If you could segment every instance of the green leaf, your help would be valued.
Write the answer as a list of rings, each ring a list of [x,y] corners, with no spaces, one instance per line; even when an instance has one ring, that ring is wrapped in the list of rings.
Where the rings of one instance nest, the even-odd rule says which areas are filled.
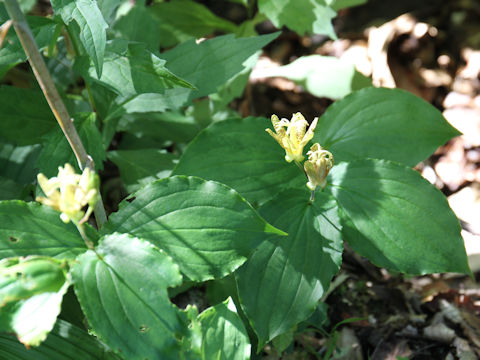
[[[41,142],[42,137],[56,126],[56,121],[42,93],[38,91],[17,88],[12,86],[0,86],[0,117],[3,121],[0,121],[0,132],[1,136],[21,146],[33,144]]]
[[[35,168],[35,164],[40,151],[40,146],[36,145],[24,146],[20,147],[10,143],[0,142],[0,175],[11,179],[20,184],[28,184],[33,182],[36,177],[37,171]]]
[[[198,316],[201,324],[203,338],[202,345],[202,360],[208,360],[212,359],[221,360],[245,360],[250,359],[250,345],[248,336],[245,328],[238,314],[232,298],[228,298],[226,301],[215,306],[207,309]]]
[[[430,104],[406,91],[397,89],[375,88],[367,88],[356,92],[331,105],[320,119],[312,142],[317,142],[332,153],[336,162],[347,161],[371,157],[396,161],[412,166],[428,157],[436,148],[455,136],[459,135],[458,131],[448,124],[440,112]]]
[[[222,184],[193,177],[177,176],[156,181],[141,189],[121,204],[118,212],[111,215],[109,220],[102,229],[102,233],[114,232],[129,233],[149,241],[167,252],[179,265],[183,273],[193,281],[202,281],[213,278],[220,278],[231,272],[244,263],[250,252],[254,249],[265,233],[284,233],[267,224],[245,200],[234,191]]]
[[[38,158],[36,165],[40,170],[40,172],[49,177],[55,176],[58,172],[58,166],[64,166],[67,162],[78,170],[78,164],[72,149],[60,128],[58,127],[45,136],[42,150]],[[91,155],[94,161],[96,170],[103,170],[103,162],[106,158],[106,154],[102,142],[102,137],[96,125],[96,117],[95,113],[79,113],[74,116],[74,123],[78,133],[89,155]]]
[[[367,3],[368,0],[326,0],[327,4],[331,7],[336,11],[346,8],[351,7],[353,7]]]
[[[0,175],[0,200],[9,200],[20,199],[24,190],[24,186],[23,186],[8,178],[4,177]]]
[[[267,16],[278,29],[285,25],[300,35],[309,34],[320,34],[327,35],[333,39],[336,39],[336,37],[331,21],[336,15],[335,11],[331,8],[322,0],[258,0],[259,11]]]
[[[24,258],[8,258],[0,260],[0,308],[11,302],[16,302],[46,292],[57,292],[64,284],[66,280],[66,275],[65,264],[55,259],[47,257],[31,256]]]
[[[297,330],[297,326],[294,326],[287,332],[281,334],[272,339],[272,343],[274,347],[279,354],[283,353],[293,342]]]
[[[54,326],[57,317],[60,312],[62,299],[69,285],[67,278],[67,270],[65,265],[54,259],[31,257],[23,259],[13,258],[5,259],[0,262],[0,297],[1,301],[0,324],[0,331],[13,331],[25,346],[38,346],[47,336]]]
[[[371,86],[371,80],[355,70],[354,65],[341,59],[329,56],[312,55],[300,57],[290,64],[262,72],[262,75],[271,77],[276,76],[284,77],[294,81],[298,84],[303,86],[307,91],[316,96],[321,97],[326,97],[334,99],[338,99],[343,97],[354,91],[364,87]]]
[[[270,121],[264,118],[256,118],[250,117],[243,119],[232,119],[213,124],[201,132],[188,146],[173,173],[198,176],[205,179],[219,181],[233,188],[253,204],[262,203],[278,194],[282,190],[289,187],[304,187],[305,183],[302,173],[293,163],[287,163],[284,158],[285,153],[278,143],[265,132],[265,128],[271,126]]]
[[[170,141],[187,143],[197,135],[201,128],[192,116],[185,115],[180,112],[172,111],[173,112],[153,113],[149,113],[145,114],[141,113],[133,114],[123,117],[118,126],[118,130],[128,132],[138,136],[151,138],[160,141]],[[130,110],[134,110],[130,105],[137,107],[143,105],[136,103],[135,105],[132,103],[126,107]],[[143,94],[146,95],[158,95],[156,94]],[[149,104],[145,104],[147,110]],[[159,104],[153,105],[158,106]]]
[[[64,23],[68,25],[73,21],[78,25],[79,33],[79,38],[87,53],[94,63],[97,76],[101,78],[103,65],[106,42],[106,30],[108,26],[104,19],[102,14],[97,4],[96,0],[51,0],[52,7],[56,15],[60,15]]]
[[[125,39],[134,42],[142,42],[147,44],[149,49],[156,52],[160,46],[161,32],[159,32],[160,24],[158,20],[153,17],[151,7],[147,8],[142,3],[136,3],[128,12],[119,17],[113,26],[113,29],[117,38]]]
[[[218,93],[209,95],[213,101],[215,109],[214,110],[225,107],[234,99],[242,96],[249,79],[250,74],[258,59],[262,51],[258,51],[248,58],[243,64],[245,68],[240,72],[236,74],[231,78],[223,85],[219,89]]]
[[[247,59],[276,38],[280,33],[276,33],[248,38],[236,38],[231,34],[217,37],[203,41],[198,44],[193,39],[177,46],[173,49],[161,55],[162,58],[166,60],[168,69],[196,86],[197,90],[177,89],[168,91],[165,96],[172,96],[177,97],[175,106],[180,107],[192,99],[208,95],[217,92],[219,86],[225,83],[236,74],[242,71],[245,67],[243,64]]]
[[[176,156],[163,150],[151,149],[141,149],[139,150],[120,150],[108,152],[108,158],[118,166],[120,171],[120,175],[127,188],[127,191],[132,192],[137,190],[142,186],[147,184],[155,180],[169,176],[175,164]]]
[[[126,97],[130,97],[138,94],[147,93],[162,93],[167,89],[175,87],[184,87],[192,89],[195,88],[187,82],[181,79],[165,68],[165,60],[161,59],[146,49],[145,44],[139,43],[129,43],[123,40],[110,41],[104,60],[102,77],[97,76],[94,68],[87,62],[85,58],[81,59],[75,64],[75,68],[88,80],[97,82],[118,94]]]
[[[8,143],[0,141],[0,200],[11,200],[15,199],[24,200],[31,200],[34,192],[34,186],[32,183],[36,177],[37,171],[34,166],[39,153],[39,146],[35,145],[21,147]]]
[[[27,60],[27,58],[13,28],[13,26],[9,31],[0,49],[0,79],[10,69],[18,64]],[[50,19],[44,17],[28,16],[26,18],[30,27],[36,43],[39,49],[42,50],[48,46],[54,34],[57,23]]]
[[[183,280],[178,267],[165,253],[143,240],[123,234],[112,234],[104,237],[95,251],[90,250],[77,258],[77,263],[72,270],[75,291],[82,308],[94,333],[114,350],[127,359],[179,359],[180,343],[178,339],[186,335],[188,331],[180,310],[170,303],[167,292],[167,287],[179,285]]]
[[[271,237],[262,243],[245,264],[236,273],[242,307],[249,319],[259,339],[259,350],[267,342],[280,335],[287,332],[295,325],[308,318],[316,308],[319,300],[329,287],[331,279],[339,270],[342,258],[343,245],[341,237],[336,201],[326,193],[317,192],[314,203],[309,202],[309,190],[290,190],[282,193],[259,209],[260,213],[273,224],[288,232],[288,237]]]
[[[219,17],[214,14],[205,6],[196,2],[188,0],[164,2],[154,5],[149,9],[158,20],[159,24],[159,31],[161,39],[161,43],[163,47],[170,47],[180,42],[186,41],[192,38],[200,38],[212,33],[216,30],[227,32],[234,32],[237,28],[235,24]]]
[[[344,225],[343,235],[354,250],[371,260],[374,264],[407,274],[422,274],[440,272],[456,272],[470,274],[463,242],[460,232],[459,222],[450,208],[444,195],[415,171],[400,164],[388,161],[368,159],[335,165],[331,171],[331,190],[343,211]]]
[[[99,341],[95,337],[91,336],[85,331],[65,321],[58,319],[55,326],[46,339],[40,346],[27,349],[14,336],[0,332],[0,358],[5,359],[32,360],[83,360],[87,359],[92,360],[119,360],[119,358],[111,352]]]
[[[0,201],[0,258],[17,256],[38,255],[53,257],[59,259],[73,259],[79,254],[85,251],[86,247],[76,228],[72,223],[66,224],[60,220],[59,213],[49,207],[41,205],[37,203],[27,203],[20,201]]]
[[[184,96],[179,97],[180,100],[176,100],[166,96],[164,94],[150,93],[141,94],[131,99],[128,99],[124,101],[120,101],[120,105],[124,111],[128,114],[133,113],[146,113],[163,112],[168,109],[172,109],[176,108],[178,103],[183,101]]]
[[[112,22],[115,17],[115,10],[120,10],[119,8],[122,3],[122,0],[97,0],[97,5],[100,10],[101,11],[104,18],[107,22],[109,24]]]

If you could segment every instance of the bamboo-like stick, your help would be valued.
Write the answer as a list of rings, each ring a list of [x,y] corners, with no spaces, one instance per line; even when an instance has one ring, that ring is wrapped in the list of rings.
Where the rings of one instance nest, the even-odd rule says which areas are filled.
[[[94,171],[95,169],[93,159],[88,155],[69,114],[56,88],[54,83],[36,43],[30,28],[16,0],[4,0],[6,9],[13,23],[14,28],[26,54],[35,76],[54,115],[73,151],[79,165],[82,170],[87,167]],[[106,221],[107,219],[101,196],[95,207],[94,212],[99,229]],[[99,143],[98,146],[103,146]]]

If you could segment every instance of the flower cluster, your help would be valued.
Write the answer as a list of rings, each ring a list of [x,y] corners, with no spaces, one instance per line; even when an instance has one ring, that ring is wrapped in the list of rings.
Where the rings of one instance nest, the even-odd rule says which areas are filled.
[[[300,112],[293,114],[291,121],[282,117],[281,121],[276,115],[272,115],[271,119],[275,132],[270,129],[265,129],[280,145],[286,151],[285,160],[289,162],[295,161],[297,164],[304,160],[303,150],[306,144],[313,138],[315,129],[319,118],[315,118],[308,128],[308,122]],[[307,187],[313,191],[319,186],[323,189],[326,184],[326,178],[334,163],[333,155],[328,151],[324,149],[318,143],[314,143],[307,153],[308,159],[304,164],[305,173],[308,178]]]
[[[48,179],[42,174],[37,175],[38,182],[46,197],[37,197],[36,200],[46,205],[50,206],[61,213],[60,218],[67,224],[71,219],[75,224],[80,224],[87,220],[91,213],[98,199],[98,176],[87,167],[81,175],[77,174],[71,165],[67,164],[63,167],[59,167],[58,176]],[[88,205],[88,209],[84,213],[83,208]]]

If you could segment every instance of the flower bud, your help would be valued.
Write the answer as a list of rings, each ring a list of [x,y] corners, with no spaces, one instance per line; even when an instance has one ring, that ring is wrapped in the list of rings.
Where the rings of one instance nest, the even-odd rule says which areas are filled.
[[[309,189],[314,191],[318,185],[323,189],[326,184],[326,178],[331,168],[333,167],[334,163],[333,155],[329,151],[325,150],[316,142],[307,153],[308,159],[304,164],[304,168],[309,181],[306,184]]]

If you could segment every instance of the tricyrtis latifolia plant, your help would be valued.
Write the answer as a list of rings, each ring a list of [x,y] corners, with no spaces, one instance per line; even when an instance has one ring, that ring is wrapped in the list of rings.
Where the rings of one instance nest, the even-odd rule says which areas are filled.
[[[312,314],[340,267],[343,241],[348,241],[354,249],[377,264],[394,270],[412,274],[445,271],[469,272],[457,222],[442,195],[416,172],[398,162],[372,159],[348,159],[347,148],[338,145],[344,140],[318,136],[323,131],[327,133],[341,115],[332,122],[330,109],[322,118],[314,120],[310,126],[300,113],[295,113],[290,121],[271,116],[275,133],[267,129],[281,147],[262,133],[267,120],[259,118],[232,119],[213,124],[198,135],[187,148],[172,176],[152,182],[132,195],[98,232],[86,223],[98,194],[98,178],[88,168],[79,176],[69,164],[59,168],[58,176],[48,179],[40,173],[38,181],[46,196],[37,198],[43,205],[18,201],[0,201],[3,239],[7,233],[10,239],[2,242],[4,258],[0,269],[3,330],[15,332],[20,341],[29,346],[38,346],[52,329],[60,311],[63,296],[71,284],[92,332],[123,358],[208,358],[219,351],[246,359],[250,357],[251,342],[245,326],[252,326],[257,349],[276,337],[289,332]],[[199,314],[195,306],[182,311],[170,302],[167,288],[181,286],[186,280],[198,283],[207,281],[211,292],[224,294],[211,300],[213,306]],[[367,95],[405,96],[430,110],[429,106],[407,93],[381,89],[367,89]],[[317,141],[328,144],[344,158],[334,167],[332,153],[322,148]],[[177,175],[182,173],[217,179],[231,186],[194,176]],[[227,137],[227,141],[213,151],[218,137]],[[244,323],[236,313],[240,307],[249,323]],[[347,105],[364,91],[346,98],[343,102]],[[314,141],[305,160],[304,147]],[[332,111],[343,110],[341,100]],[[228,172],[228,166],[235,166],[236,172]],[[258,205],[256,211],[245,199]],[[37,308],[34,317],[27,309]],[[218,335],[219,329],[229,335]]]
[[[318,326],[319,305],[340,268],[344,241],[375,264],[400,273],[419,274],[438,272],[470,273],[458,222],[443,195],[411,168],[424,159],[439,146],[458,134],[433,106],[404,91],[360,86],[329,90],[316,83],[310,85],[339,99],[309,125],[299,112],[289,119],[270,118],[274,129],[264,129],[270,124],[268,118],[242,117],[227,106],[234,97],[241,94],[259,51],[279,34],[244,37],[229,34],[198,42],[188,38],[205,36],[204,29],[181,28],[190,21],[174,23],[180,5],[184,16],[203,14],[210,28],[252,36],[255,20],[241,27],[219,18],[199,4],[187,0],[135,5],[117,12],[113,1],[100,10],[95,1],[51,1],[55,18],[24,18],[15,0],[4,0],[0,14],[3,43],[0,55],[0,77],[28,57],[43,92],[4,85],[0,87],[0,323],[1,355],[8,358],[103,359],[250,359],[270,341],[281,351],[298,327]],[[119,168],[121,181],[130,194],[107,219],[97,176],[107,158]],[[181,310],[171,299],[192,286],[206,286],[207,308],[200,312],[194,303]],[[298,21],[298,0],[287,3],[286,25],[304,32]],[[285,25],[268,0],[258,0],[258,9],[278,26]],[[161,29],[162,37],[152,30],[145,39],[138,31],[138,18],[145,22],[145,29]],[[317,32],[332,26],[317,25],[330,19],[321,17],[311,24]],[[314,14],[335,13],[330,7],[316,4]],[[123,135],[117,149],[109,150],[118,131]],[[348,85],[352,81],[339,72],[339,79]],[[104,180],[104,188],[112,188],[112,179]],[[63,92],[57,92],[51,73]],[[36,43],[49,61],[46,65]],[[15,34],[8,28],[12,18]],[[159,53],[160,46],[170,50]]]

